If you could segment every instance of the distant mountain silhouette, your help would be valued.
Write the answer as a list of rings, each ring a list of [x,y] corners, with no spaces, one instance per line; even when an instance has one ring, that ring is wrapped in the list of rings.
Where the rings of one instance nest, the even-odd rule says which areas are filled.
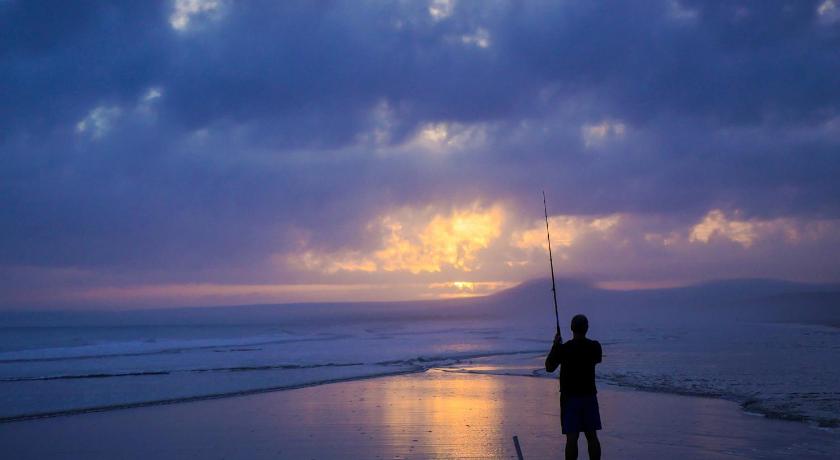
[[[485,297],[399,302],[309,303],[176,308],[168,309],[101,312],[0,312],[0,322],[9,326],[42,326],[54,324],[97,325],[226,324],[327,324],[374,320],[386,322],[469,320],[473,318],[492,318],[552,326],[554,318],[550,279],[534,279]],[[724,313],[730,318],[748,320],[806,322],[840,326],[840,284],[810,284],[768,279],[739,279],[712,281],[678,288],[634,290],[610,290],[599,288],[586,281],[563,278],[557,281],[557,293],[562,325],[574,314],[580,312],[608,319],[620,316],[633,317],[649,311],[661,316],[694,314],[707,316]]]
[[[557,296],[562,316],[570,316],[579,312],[591,312],[601,315],[633,315],[638,309],[653,309],[664,312],[704,314],[724,313],[736,319],[775,321],[791,321],[840,325],[840,284],[810,284],[770,279],[742,279],[716,280],[683,287],[654,289],[624,290],[612,290],[602,289],[584,281],[572,279],[557,280]],[[514,314],[552,319],[551,279],[535,279],[484,298],[485,306],[492,309],[505,309]]]

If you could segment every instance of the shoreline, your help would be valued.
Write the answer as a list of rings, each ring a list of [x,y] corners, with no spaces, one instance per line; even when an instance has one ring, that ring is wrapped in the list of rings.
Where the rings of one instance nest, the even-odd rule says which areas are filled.
[[[559,432],[559,404],[554,379],[430,369],[426,371],[189,402],[19,421],[0,425],[0,443],[12,458],[181,458],[189,455],[210,458],[516,458],[511,436],[518,435],[526,458],[544,458],[562,453],[563,439]],[[751,415],[731,401],[656,393],[603,384],[598,390],[605,430],[599,433],[609,458],[789,458],[793,451],[807,458],[829,458],[840,449],[840,436],[834,431]]]
[[[0,417],[0,424],[20,422],[32,420],[48,419],[95,413],[108,412],[148,407],[176,405],[186,403],[231,398],[253,395],[294,390],[338,383],[348,382],[425,372],[429,369],[422,368],[420,369],[406,370],[352,377],[330,379],[311,383],[293,384],[282,386],[195,396],[180,398],[163,399],[154,401],[109,405],[52,412],[29,414],[18,416]]]
[[[791,414],[760,407],[761,401],[729,395],[722,393],[707,393],[700,391],[683,390],[677,387],[664,388],[623,382],[614,378],[604,377],[597,377],[596,382],[599,389],[603,386],[611,388],[632,391],[638,391],[647,393],[716,400],[731,402],[737,404],[744,413],[755,416],[769,419],[795,423],[818,429],[835,430],[840,434],[840,421],[834,419],[828,420],[821,420],[802,415]],[[465,370],[456,370],[445,368],[435,368],[429,370],[438,370],[446,372],[456,373],[534,378],[546,379],[547,375],[537,374],[531,375],[525,374],[492,372]]]
[[[180,404],[294,390],[350,382],[437,371],[458,374],[464,374],[532,378],[555,381],[556,377],[538,373],[531,374],[494,372],[437,366],[428,367],[416,365],[411,369],[404,369],[356,376],[340,377],[315,381],[252,389],[175,398],[107,405],[49,412],[36,413],[8,416],[0,416],[0,426],[7,424],[25,421],[66,417],[95,413],[117,411],[148,407],[176,405]],[[598,377],[597,381],[599,388],[606,386],[618,389],[665,395],[727,401],[737,404],[743,413],[768,419],[796,423],[817,429],[836,430],[840,425],[836,419],[826,420],[815,419],[804,415],[792,414],[764,408],[761,401],[719,393],[684,390],[677,387],[665,387],[649,386],[625,382],[612,377]],[[528,354],[532,351],[471,355],[469,359],[489,357]]]

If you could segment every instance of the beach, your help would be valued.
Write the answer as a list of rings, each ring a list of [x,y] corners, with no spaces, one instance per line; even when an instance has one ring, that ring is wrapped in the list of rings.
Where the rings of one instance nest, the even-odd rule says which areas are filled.
[[[604,459],[840,459],[840,60],[840,1],[540,1],[502,0],[294,1],[176,0],[99,2],[0,0],[0,439],[0,460],[85,459],[547,459],[565,457],[560,403],[568,432],[597,426],[593,390],[597,384]],[[586,438],[580,440],[581,458],[588,458]]]
[[[0,339],[0,459],[226,458],[343,459],[515,458],[513,435],[519,438],[525,459],[562,458],[557,376],[545,374],[544,363],[552,332],[534,295],[549,289],[540,283],[465,303],[429,303],[214,307],[154,312],[93,313],[57,316],[6,314]],[[684,297],[634,300],[633,296],[583,288],[579,296],[592,322],[591,336],[603,344],[604,356],[596,371],[604,430],[600,433],[605,458],[753,459],[834,458],[840,449],[839,370],[832,366],[840,341],[840,331],[825,325],[720,318],[719,310],[695,308]]]
[[[557,382],[547,378],[466,373],[439,368],[411,374],[365,379],[242,396],[12,422],[0,424],[0,442],[4,459],[66,458],[104,459],[121,458],[222,458],[229,459],[278,458],[303,459],[516,458],[512,436],[518,435],[525,458],[561,458],[564,439],[560,433]],[[749,414],[733,402],[717,399],[646,392],[600,384],[599,399],[605,429],[600,433],[605,459],[668,458],[734,459],[739,458],[833,458],[840,449],[840,435],[837,431]],[[585,458],[585,443],[581,440],[581,458]]]

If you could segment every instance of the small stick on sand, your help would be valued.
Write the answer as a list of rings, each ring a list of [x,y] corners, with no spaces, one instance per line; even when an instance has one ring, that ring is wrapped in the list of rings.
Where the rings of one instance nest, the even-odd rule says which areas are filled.
[[[514,443],[518,459],[519,460],[524,460],[524,459],[520,445],[518,438],[518,436],[514,435],[513,438]]]

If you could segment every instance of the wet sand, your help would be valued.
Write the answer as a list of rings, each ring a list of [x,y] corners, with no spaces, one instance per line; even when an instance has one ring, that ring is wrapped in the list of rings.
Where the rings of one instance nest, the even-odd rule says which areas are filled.
[[[300,459],[517,458],[511,436],[518,435],[526,459],[562,458],[563,441],[559,425],[559,402],[554,379],[482,375],[433,370],[422,373],[331,384],[293,390],[162,406],[156,406],[0,424],[0,457],[7,459],[62,458],[106,459],[119,458],[220,458],[233,459],[278,458]],[[601,385],[599,396],[605,430],[600,432],[605,459],[672,458],[690,459],[783,458],[833,458],[840,449],[840,433],[793,422],[773,420],[744,413],[735,403],[713,399],[640,392]],[[586,458],[585,443],[581,440],[581,458]]]

